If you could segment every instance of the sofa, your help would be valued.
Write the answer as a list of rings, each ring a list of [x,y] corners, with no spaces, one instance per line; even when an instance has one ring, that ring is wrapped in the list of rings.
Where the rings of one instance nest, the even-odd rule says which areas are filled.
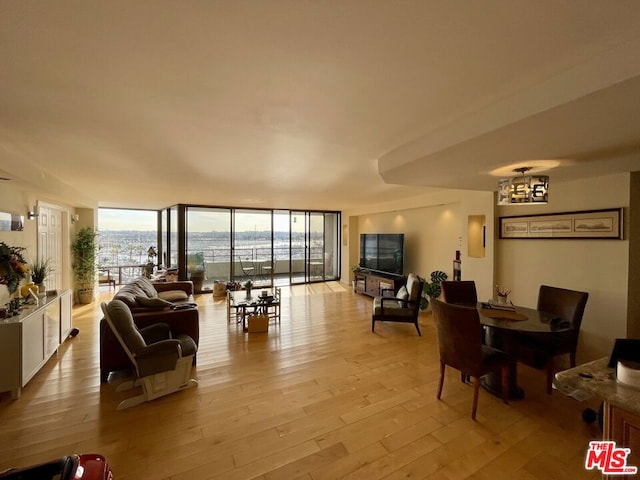
[[[158,323],[165,323],[169,325],[172,336],[187,335],[192,338],[197,346],[199,342],[199,313],[193,297],[193,282],[185,281],[153,283],[145,277],[139,277],[129,283],[122,286],[112,298],[123,301],[131,311],[136,325],[139,329]],[[131,362],[104,318],[100,322],[100,362],[101,382],[105,382],[111,372],[134,368]],[[194,355],[194,366],[196,360]]]

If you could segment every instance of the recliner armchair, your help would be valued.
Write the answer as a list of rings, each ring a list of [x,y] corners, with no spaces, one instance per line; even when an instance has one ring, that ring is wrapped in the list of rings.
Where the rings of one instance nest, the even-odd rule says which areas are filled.
[[[125,303],[119,300],[114,300],[109,303],[100,303],[106,321],[130,359],[135,369],[136,380],[124,383],[118,387],[117,392],[137,386],[142,386],[143,394],[121,401],[117,409],[120,410],[196,385],[197,381],[191,378],[192,363],[197,347],[193,339],[187,335],[178,335],[177,338],[172,338],[169,326],[165,323],[157,323],[139,330],[134,323],[132,313]]]
[[[424,285],[424,280],[411,272],[407,278],[406,284],[399,289],[395,296],[384,296],[384,292],[381,292],[383,296],[374,297],[372,321],[372,332],[375,332],[375,321],[385,321],[409,323],[413,323],[420,337],[421,335],[418,323],[418,317],[420,306],[421,297]]]

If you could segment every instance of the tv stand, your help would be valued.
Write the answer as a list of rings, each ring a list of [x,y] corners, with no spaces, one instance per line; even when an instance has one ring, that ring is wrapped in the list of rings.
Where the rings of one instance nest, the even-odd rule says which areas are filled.
[[[355,279],[355,292],[364,294],[373,297],[380,296],[383,289],[393,289],[394,294],[405,282],[405,277],[398,275],[394,275],[368,271],[364,270],[354,271]]]

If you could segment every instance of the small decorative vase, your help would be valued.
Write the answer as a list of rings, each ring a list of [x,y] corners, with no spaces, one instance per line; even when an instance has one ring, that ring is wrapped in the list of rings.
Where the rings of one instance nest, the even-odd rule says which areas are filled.
[[[46,287],[44,283],[40,283],[36,285],[38,288],[38,294],[40,294],[41,295],[46,293]]]
[[[497,297],[497,303],[500,304],[507,304],[508,302],[508,298],[507,296],[499,295]]]
[[[29,282],[31,283],[24,284],[20,289],[20,293],[21,297],[27,297],[29,296],[29,292],[31,289],[35,289],[37,288],[33,282]]]

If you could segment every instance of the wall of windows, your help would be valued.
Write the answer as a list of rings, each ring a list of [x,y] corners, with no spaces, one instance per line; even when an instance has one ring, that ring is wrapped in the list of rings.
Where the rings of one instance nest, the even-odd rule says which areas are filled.
[[[144,273],[144,269],[149,260],[148,251],[151,246],[158,251],[158,212],[154,210],[144,210],[122,209],[100,208],[98,212],[98,249],[97,264],[100,269],[108,269],[111,276],[115,278],[117,283],[124,283]],[[159,261],[156,256],[153,260],[154,263]]]
[[[99,229],[106,234],[101,240],[100,265],[118,268],[122,273],[122,282],[140,273],[148,260],[147,251],[151,245],[158,251],[157,268],[177,268],[179,278],[193,280],[198,287],[206,290],[211,289],[215,281],[229,282],[234,281],[243,282],[250,278],[258,286],[282,285],[339,279],[340,246],[340,212],[333,212],[227,208],[201,206],[177,205],[158,212],[154,211],[99,209]]]

